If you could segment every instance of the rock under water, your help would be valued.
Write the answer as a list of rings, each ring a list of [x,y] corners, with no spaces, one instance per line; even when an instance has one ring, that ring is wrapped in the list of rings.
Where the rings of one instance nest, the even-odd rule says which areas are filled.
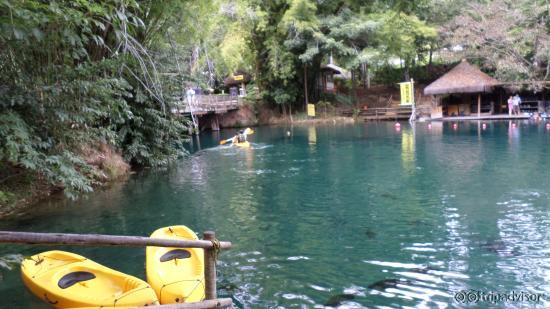
[[[338,306],[342,304],[342,302],[355,299],[355,295],[351,294],[339,294],[331,296],[324,304],[326,306]]]
[[[515,256],[519,255],[519,252],[514,248],[509,247],[504,241],[500,240],[495,240],[493,241],[488,241],[484,243],[480,244],[480,248],[481,248],[487,251],[487,252],[496,253],[503,256]]]
[[[367,238],[372,239],[376,237],[377,235],[377,233],[372,230],[373,229],[367,227],[365,231],[365,236],[366,234]]]
[[[381,280],[369,285],[368,288],[380,291],[383,291],[388,288],[395,287],[397,286],[397,284],[407,283],[407,281],[406,280],[394,279],[383,279],[385,280]]]

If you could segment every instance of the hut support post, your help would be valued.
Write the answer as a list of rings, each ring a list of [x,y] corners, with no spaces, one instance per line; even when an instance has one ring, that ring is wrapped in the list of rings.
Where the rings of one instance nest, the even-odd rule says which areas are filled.
[[[478,118],[480,117],[481,107],[481,94],[478,94],[477,109]]]
[[[205,284],[205,300],[217,299],[216,284],[216,248],[209,248],[204,250]],[[212,241],[215,240],[215,232],[211,231],[204,231],[203,236],[204,240]]]

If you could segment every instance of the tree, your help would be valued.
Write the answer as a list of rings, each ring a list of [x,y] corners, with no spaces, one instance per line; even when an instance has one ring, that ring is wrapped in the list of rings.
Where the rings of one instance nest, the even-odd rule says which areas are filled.
[[[308,92],[308,64],[312,62],[319,52],[319,38],[321,35],[319,28],[320,23],[316,15],[317,8],[314,2],[307,0],[291,0],[289,9],[285,13],[281,22],[281,31],[288,33],[287,39],[285,41],[285,45],[289,50],[300,53],[299,58],[303,65],[303,76],[302,80],[304,85],[304,99],[305,106],[304,110],[307,110],[307,104],[309,103]]]
[[[505,81],[524,80],[547,80],[550,76],[550,37],[548,30],[550,24],[549,17],[549,7],[546,1],[521,0],[517,1],[494,0],[487,3],[469,3],[463,13],[443,28],[449,46],[460,46],[464,48],[466,56],[482,60],[485,65],[494,70],[496,77]]]
[[[92,190],[92,185],[104,179],[104,175],[87,162],[83,149],[91,145],[109,145],[122,153],[128,161],[138,165],[161,165],[184,153],[182,143],[185,139],[185,122],[168,113],[173,98],[164,95],[163,86],[160,82],[154,55],[148,47],[165,34],[163,26],[153,26],[154,22],[143,18],[154,2],[139,3],[131,0],[85,1],[30,1],[0,1],[0,85],[0,165],[32,174],[64,189],[66,194],[73,197],[79,192]],[[155,15],[162,20],[170,19],[155,6]],[[186,1],[173,1],[182,4]]]

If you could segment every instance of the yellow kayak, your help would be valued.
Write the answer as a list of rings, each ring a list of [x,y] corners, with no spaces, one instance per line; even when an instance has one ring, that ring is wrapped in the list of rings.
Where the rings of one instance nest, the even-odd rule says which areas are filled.
[[[178,248],[146,247],[146,272],[148,282],[158,295],[161,304],[165,304],[189,302],[194,302],[204,300],[205,295],[204,276],[204,253],[203,249],[197,248]],[[198,238],[194,232],[185,226],[172,226],[158,229],[149,237],[156,238],[184,240],[197,240]]]
[[[79,255],[62,251],[48,251],[33,256],[23,261],[21,265],[22,278],[24,283],[32,293],[49,304],[56,308],[73,308],[94,307],[123,308],[139,306],[158,305],[158,300],[153,289],[144,281],[132,276],[114,270],[99,264]]]
[[[250,147],[250,143],[247,141],[241,143],[237,142],[236,142],[232,144],[239,147],[248,148]]]

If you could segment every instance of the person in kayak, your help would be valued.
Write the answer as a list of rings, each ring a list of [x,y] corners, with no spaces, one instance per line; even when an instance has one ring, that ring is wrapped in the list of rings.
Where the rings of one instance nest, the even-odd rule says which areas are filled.
[[[237,135],[234,136],[228,139],[220,141],[220,144],[223,145],[229,142],[237,144],[246,143],[247,141],[247,136],[254,133],[254,131],[252,129],[248,128],[247,129],[238,131]]]
[[[247,134],[242,130],[241,129],[235,137],[237,142],[239,143],[243,143],[247,141]]]

